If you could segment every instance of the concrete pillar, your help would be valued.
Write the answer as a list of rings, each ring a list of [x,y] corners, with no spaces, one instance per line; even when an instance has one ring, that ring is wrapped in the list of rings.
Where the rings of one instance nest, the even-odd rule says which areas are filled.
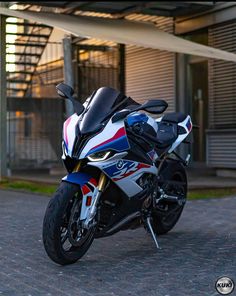
[[[2,15],[0,15],[0,179],[6,176],[7,176],[7,111],[6,90],[6,17]]]
[[[126,71],[125,67],[126,65],[126,61],[125,59],[126,55],[126,51],[125,44],[119,44],[118,49],[119,47],[119,79],[120,91],[125,94],[126,94],[126,74],[125,76]]]
[[[73,63],[72,58],[73,60],[72,53],[72,46],[71,37],[67,36],[64,38],[63,39],[63,43],[64,63],[64,82],[73,88],[74,86],[74,80]],[[74,113],[74,111],[72,103],[70,100],[66,100],[65,104],[66,106],[66,117],[68,117]]]
[[[187,89],[186,85],[187,81],[186,82],[187,76],[186,57],[186,55],[181,53],[177,53],[176,56],[176,111],[179,112],[187,113],[188,111],[188,101],[186,96],[187,94]]]
[[[188,96],[188,90],[187,71],[188,71],[187,66],[187,59],[186,55],[181,53],[177,53],[176,56],[176,111],[188,114],[190,113],[190,99]],[[191,155],[191,145],[183,144],[182,144],[178,147],[177,151],[180,155],[181,157],[185,158],[189,152]]]

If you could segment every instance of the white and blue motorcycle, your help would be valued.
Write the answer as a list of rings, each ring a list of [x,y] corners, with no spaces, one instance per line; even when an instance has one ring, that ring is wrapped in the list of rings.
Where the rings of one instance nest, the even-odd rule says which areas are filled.
[[[179,219],[186,201],[187,191],[187,180],[184,167],[188,164],[190,154],[184,160],[174,151],[181,142],[185,141],[192,128],[191,117],[180,113],[168,113],[156,120],[145,113],[160,114],[164,112],[169,105],[163,100],[150,100],[141,105],[113,88],[103,87],[94,92],[83,105],[73,97],[73,89],[62,83],[57,86],[57,94],[72,101],[75,113],[66,120],[63,127],[62,158],[68,173],[63,179],[57,191],[49,203],[45,214],[43,226],[43,240],[46,252],[53,261],[59,264],[64,265],[73,263],[83,256],[90,246],[94,238],[109,236],[121,230],[134,229],[143,225],[153,238],[157,247],[159,247],[157,237],[170,231]]]

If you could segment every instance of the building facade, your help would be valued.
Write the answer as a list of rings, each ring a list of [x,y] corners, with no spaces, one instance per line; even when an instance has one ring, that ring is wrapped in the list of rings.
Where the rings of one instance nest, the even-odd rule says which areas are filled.
[[[167,112],[180,111],[191,115],[193,122],[200,127],[194,131],[194,142],[191,147],[187,147],[180,151],[184,156],[190,149],[192,153],[192,166],[200,165],[213,168],[221,175],[236,174],[236,67],[235,63],[209,59],[166,51],[127,45],[120,45],[87,38],[74,38],[73,43],[73,53],[72,58],[74,78],[74,85],[79,98],[83,98],[95,89],[106,84],[123,90],[137,101],[142,102],[148,99],[157,98],[166,100],[169,105]],[[31,79],[26,87],[25,95],[34,99],[26,102],[26,112],[18,108],[14,96],[8,99],[9,117],[14,119],[14,123],[9,124],[9,143],[16,143],[15,147],[9,146],[9,158],[14,160],[15,155],[25,155],[20,162],[17,158],[15,163],[23,164],[28,162],[30,167],[34,161],[40,164],[46,163],[49,168],[52,155],[54,164],[61,153],[54,147],[60,136],[58,132],[56,139],[53,130],[61,126],[63,119],[62,113],[59,117],[58,125],[54,126],[53,113],[43,118],[41,114],[43,110],[47,109],[64,111],[61,104],[57,105],[56,101],[55,85],[64,80],[62,40],[65,33],[53,31],[41,26],[42,33],[46,36],[45,30],[49,30],[46,46],[39,42],[37,52],[24,50],[27,57],[19,62],[16,69],[24,76],[27,71],[28,67],[35,67]],[[187,13],[183,16],[176,17],[152,15],[141,13],[129,13],[124,17],[129,20],[154,23],[157,28],[185,39],[235,53],[236,27],[236,5],[232,2],[220,3],[194,14]],[[39,36],[38,25],[31,24],[35,31],[29,31],[31,38],[30,44],[34,44]],[[13,91],[17,91],[14,73],[10,73],[9,80],[14,82]],[[34,55],[41,57],[37,63],[31,63]],[[22,44],[26,43],[25,30],[21,37]],[[19,128],[22,134],[18,139],[15,132]],[[40,143],[44,143],[45,152],[41,153]],[[33,143],[27,145],[27,150],[18,143]],[[90,11],[89,16],[100,16]],[[43,55],[39,53],[40,45],[43,50]],[[42,136],[44,142],[37,139]],[[100,17],[111,17],[104,14]],[[47,126],[51,126],[49,133]]]
[[[140,100],[155,97],[166,99],[170,106],[169,111],[181,111],[191,114],[194,124],[198,125],[200,129],[194,130],[194,143],[191,148],[193,157],[192,166],[202,164],[216,169],[218,174],[229,175],[235,174],[236,164],[236,82],[235,78],[236,68],[235,63],[198,57],[142,48],[128,47],[126,51],[126,89],[128,94]],[[230,2],[217,5],[212,9],[201,14],[178,18],[168,18],[156,17],[156,24],[163,24],[162,29],[180,36],[189,40],[235,53],[236,27],[236,6]]]

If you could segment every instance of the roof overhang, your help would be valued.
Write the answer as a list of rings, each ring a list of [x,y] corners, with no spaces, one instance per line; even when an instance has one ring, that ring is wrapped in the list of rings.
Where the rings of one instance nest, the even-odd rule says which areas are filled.
[[[94,17],[77,16],[46,12],[18,11],[0,7],[0,14],[17,17],[42,23],[55,27],[77,36],[90,37],[113,42],[133,45],[163,50],[200,56],[236,62],[236,54],[192,42],[157,29],[155,25],[141,22],[130,21],[123,19],[102,18]]]
[[[72,13],[78,10],[82,11],[103,13],[110,14],[115,17],[121,17],[127,15],[131,13],[138,13],[152,15],[175,17],[204,11],[214,6],[214,1],[201,1],[158,1],[45,1],[39,2],[19,1],[21,2],[14,2],[21,5],[36,5],[40,7],[49,7],[60,8],[63,12],[68,13]]]

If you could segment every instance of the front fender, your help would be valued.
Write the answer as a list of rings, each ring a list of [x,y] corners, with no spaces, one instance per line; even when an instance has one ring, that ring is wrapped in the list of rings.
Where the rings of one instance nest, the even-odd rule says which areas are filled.
[[[80,216],[80,220],[85,220],[88,216],[95,199],[95,197],[97,193],[97,181],[93,177],[86,173],[79,172],[75,172],[69,174],[63,178],[62,177],[62,181],[74,184],[79,185],[82,195],[82,204]]]
[[[93,177],[86,173],[78,172],[73,172],[62,178],[62,181],[78,185],[82,187],[83,186],[87,183],[91,183],[96,186],[97,184],[97,182]]]

